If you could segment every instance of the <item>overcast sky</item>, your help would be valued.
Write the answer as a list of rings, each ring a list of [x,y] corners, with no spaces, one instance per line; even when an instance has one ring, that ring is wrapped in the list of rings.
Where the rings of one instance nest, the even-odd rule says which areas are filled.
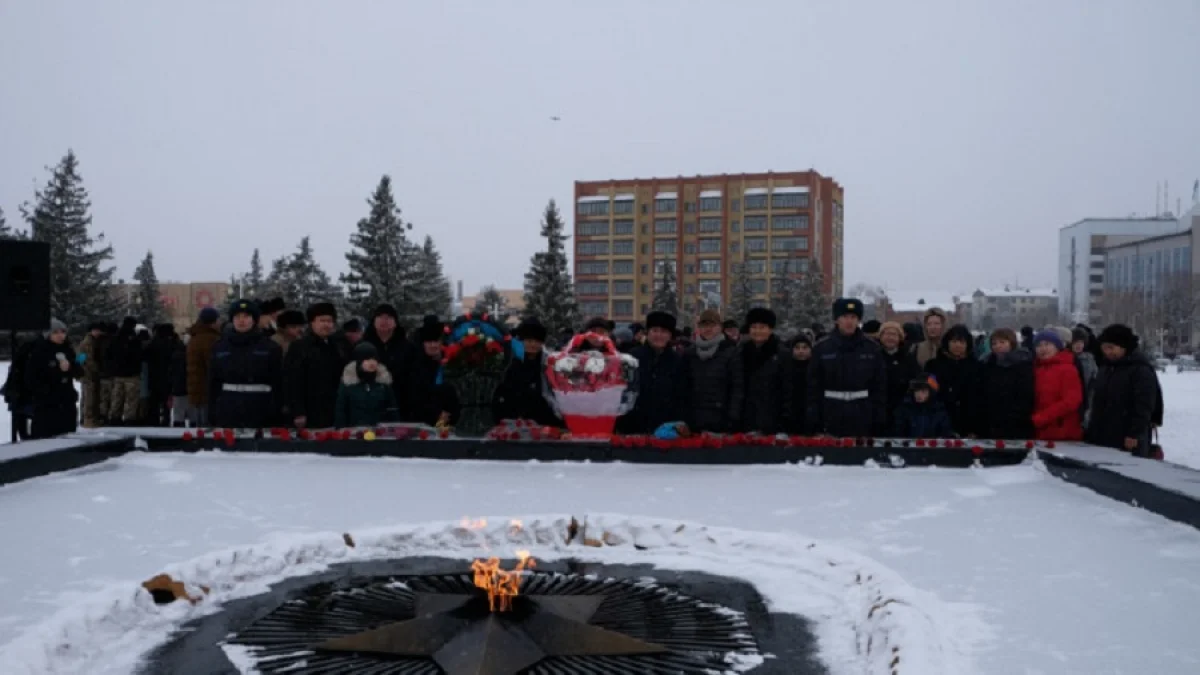
[[[308,233],[327,272],[344,272],[343,250],[381,173],[393,175],[401,207],[419,235],[433,234],[452,279],[463,279],[468,293],[484,283],[517,288],[538,241],[538,222],[547,198],[559,199],[569,220],[573,180],[814,168],[846,187],[846,281],[953,290],[1006,282],[1053,285],[1057,228],[1085,216],[1153,213],[1156,182],[1166,180],[1187,207],[1200,165],[1200,3],[1195,0],[1087,0],[854,2],[657,0],[464,2],[104,1],[0,0],[0,204],[11,221],[68,147],[75,148],[93,201],[95,224],[113,242],[120,276],[128,278],[147,249],[153,249],[161,280],[221,280],[243,270],[255,246],[269,259],[291,250]]]

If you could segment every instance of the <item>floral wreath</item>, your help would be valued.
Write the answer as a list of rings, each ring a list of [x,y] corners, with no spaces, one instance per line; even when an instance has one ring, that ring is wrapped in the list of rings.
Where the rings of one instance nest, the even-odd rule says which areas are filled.
[[[589,332],[574,336],[563,351],[598,351],[609,356],[615,356],[619,355],[615,345],[609,337],[595,332]],[[595,346],[596,342],[601,346],[598,350]]]

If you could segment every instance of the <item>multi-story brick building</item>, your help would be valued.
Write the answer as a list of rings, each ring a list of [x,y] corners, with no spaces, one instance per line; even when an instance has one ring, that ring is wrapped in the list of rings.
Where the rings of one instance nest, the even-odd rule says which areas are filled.
[[[804,273],[817,264],[824,274],[826,290],[835,295],[843,285],[843,188],[833,179],[812,171],[744,174],[576,182],[574,240],[576,292],[582,315],[604,315],[618,321],[629,321],[645,316],[652,302],[654,290],[665,264],[676,270],[680,303],[689,307],[721,305],[730,295],[729,281],[735,264],[747,263],[758,296],[765,302],[773,282],[786,272]]]
[[[216,307],[224,311],[230,301],[231,288],[229,282],[199,282],[191,283],[161,282],[159,286],[160,296],[172,322],[179,331],[185,330],[196,320],[201,309],[208,307]],[[116,284],[115,288],[117,293],[125,297],[130,305],[135,301],[138,288],[136,284]],[[114,317],[118,322],[121,317]]]

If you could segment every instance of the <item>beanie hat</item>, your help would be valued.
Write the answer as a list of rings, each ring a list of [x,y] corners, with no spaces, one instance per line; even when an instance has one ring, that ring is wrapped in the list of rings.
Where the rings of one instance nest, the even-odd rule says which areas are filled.
[[[435,315],[428,315],[423,318],[423,322],[421,326],[418,330],[418,335],[421,342],[440,342],[443,338],[445,334],[445,327],[442,321]]]
[[[306,313],[307,319],[310,324],[317,318],[327,316],[336,321],[337,317],[337,311],[333,304],[328,302],[317,302],[309,306]]]
[[[713,324],[722,324],[720,312],[714,309],[707,309],[700,313],[698,320],[698,324],[712,323]]]
[[[397,321],[399,320],[398,312],[392,304],[384,303],[376,307],[372,314],[372,320],[380,316],[387,315]]]
[[[1139,344],[1139,339],[1130,327],[1122,324],[1112,324],[1104,329],[1101,333],[1098,339],[1101,344],[1111,344],[1121,347],[1127,351],[1132,351],[1136,350]]]
[[[1008,328],[1000,328],[993,331],[990,337],[989,344],[998,340],[1007,341],[1014,350],[1020,346],[1016,333],[1012,330]]]
[[[1091,342],[1094,336],[1087,330],[1077,325],[1072,331],[1071,342],[1083,342],[1088,346]]]
[[[218,321],[220,316],[218,310],[213,307],[205,307],[199,312],[198,322],[201,324],[209,325]]]
[[[1072,331],[1066,327],[1060,326],[1049,325],[1043,330],[1053,331],[1058,335],[1064,346],[1069,345],[1072,341]]]
[[[842,316],[851,314],[856,316],[861,320],[863,316],[863,306],[861,301],[855,298],[839,298],[833,304],[832,310],[834,320]]]
[[[589,319],[584,326],[583,332],[591,332],[597,329],[603,330],[607,332],[611,332],[615,326],[613,322],[601,316],[597,316]]]
[[[377,349],[372,343],[365,341],[361,341],[353,348],[353,357],[355,361],[360,363],[369,359],[377,359],[378,355]]]
[[[277,327],[281,329],[293,326],[301,326],[305,325],[306,321],[305,315],[298,310],[286,310],[279,314],[276,320]]]
[[[788,342],[788,346],[792,348],[799,344],[804,344],[812,348],[812,339],[805,333],[800,333],[795,336]]]
[[[754,307],[747,312],[745,323],[747,327],[757,324],[763,324],[774,330],[777,324],[777,316],[773,311],[767,308],[759,307]]]
[[[62,332],[66,333],[68,329],[65,323],[60,320],[55,318],[51,318],[49,328],[45,333],[45,337],[48,337],[56,332]]]
[[[889,330],[894,330],[902,341],[906,341],[906,335],[903,327],[897,322],[889,321],[881,324],[878,331],[879,336],[882,337],[883,333]]]
[[[669,313],[658,311],[648,313],[646,321],[647,330],[655,328],[659,328],[664,329],[674,334],[676,330],[676,318]]]
[[[1033,340],[1033,345],[1035,346],[1040,343],[1045,342],[1052,344],[1059,350],[1063,350],[1065,346],[1063,341],[1058,332],[1051,330],[1044,330],[1034,335]]]
[[[231,320],[238,314],[247,314],[253,317],[256,322],[262,314],[257,304],[250,300],[244,299],[239,299],[232,303],[229,310],[229,316]]]

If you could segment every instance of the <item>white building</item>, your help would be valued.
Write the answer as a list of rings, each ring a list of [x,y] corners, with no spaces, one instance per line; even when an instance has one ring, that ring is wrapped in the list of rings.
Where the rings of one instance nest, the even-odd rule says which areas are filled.
[[[1098,302],[1103,293],[1105,277],[1105,249],[1111,246],[1144,238],[1174,233],[1180,229],[1180,220],[1172,218],[1088,218],[1061,228],[1059,236],[1058,275],[1059,311],[1073,322],[1088,322],[1098,319]]]
[[[1027,325],[1038,327],[1054,322],[1058,315],[1058,295],[1055,289],[1027,289],[1007,286],[999,289],[977,289],[971,296],[970,320],[972,328],[989,331],[1003,326],[1014,329]]]

